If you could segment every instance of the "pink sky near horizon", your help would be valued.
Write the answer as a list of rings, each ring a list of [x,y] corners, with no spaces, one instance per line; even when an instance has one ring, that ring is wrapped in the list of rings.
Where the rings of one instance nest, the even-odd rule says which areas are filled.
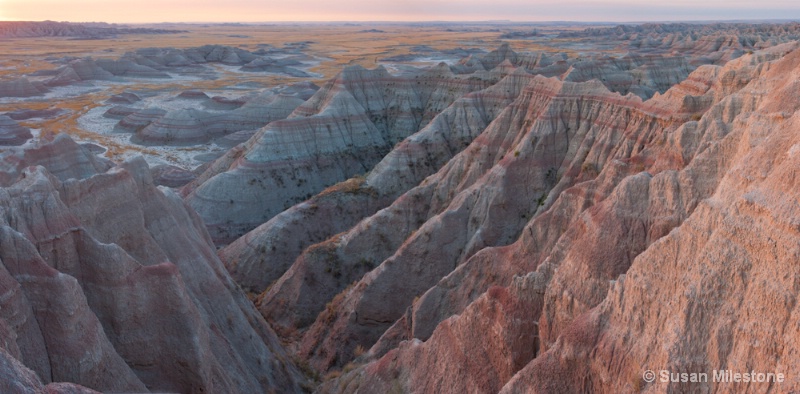
[[[96,21],[119,23],[195,22],[333,21],[475,21],[482,20],[543,21],[563,20],[572,21],[610,21],[614,22],[635,21],[762,19],[800,19],[800,4],[794,0],[765,0],[758,2],[750,0],[676,0],[668,1],[604,0],[342,0],[309,0],[289,2],[285,0],[38,0],[0,0],[0,20],[48,20],[82,22]]]

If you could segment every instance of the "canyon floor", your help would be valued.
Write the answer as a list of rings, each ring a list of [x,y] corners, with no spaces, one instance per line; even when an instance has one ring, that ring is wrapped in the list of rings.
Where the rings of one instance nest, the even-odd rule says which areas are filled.
[[[316,392],[321,393],[785,393],[800,391],[800,114],[800,23],[529,24],[504,23],[168,24],[130,27],[42,22],[0,24],[0,393],[182,392],[186,393]]]

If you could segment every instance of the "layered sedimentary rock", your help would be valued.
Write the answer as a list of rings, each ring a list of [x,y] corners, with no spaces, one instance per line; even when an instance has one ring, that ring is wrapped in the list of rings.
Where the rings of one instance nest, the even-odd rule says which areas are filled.
[[[171,78],[168,74],[144,65],[138,64],[128,60],[123,59],[117,60],[84,58],[75,60],[60,68],[57,75],[46,82],[46,86],[59,86],[68,85],[82,81],[105,80],[116,80],[123,77],[144,78]]]
[[[2,21],[0,24],[0,37],[9,38],[54,37],[70,37],[90,39],[108,38],[123,34],[171,34],[183,32],[178,30],[153,29],[149,28],[133,28],[114,24],[98,23],[75,23],[48,21],[35,22],[31,21]]]
[[[218,62],[230,65],[243,65],[256,60],[257,56],[249,51],[234,47],[214,45],[207,45],[199,47],[188,49],[184,51],[186,57],[196,62]]]
[[[708,371],[725,369],[782,372],[796,367],[792,355],[797,333],[785,325],[793,316],[791,300],[798,294],[784,279],[795,275],[793,267],[785,265],[797,250],[797,233],[790,223],[797,217],[793,187],[797,122],[793,83],[800,65],[800,55],[796,50],[784,58],[759,68],[742,61],[733,62],[748,83],[737,93],[731,94],[706,113],[696,129],[714,131],[719,123],[731,125],[703,150],[676,174],[665,171],[654,176],[650,183],[671,181],[661,188],[673,195],[679,190],[681,198],[669,204],[680,209],[687,194],[695,191],[694,207],[672,232],[658,230],[664,236],[637,256],[625,272],[597,272],[597,282],[582,286],[566,285],[560,275],[553,275],[553,291],[545,293],[545,311],[540,321],[549,323],[542,336],[545,352],[519,373],[504,389],[510,393],[525,387],[563,389],[578,387],[577,381],[608,391],[647,387],[648,383],[635,373],[643,364],[654,370]],[[568,315],[554,316],[551,311],[563,310],[563,298],[554,293],[562,289],[579,296],[573,325],[566,322]],[[691,385],[678,382],[655,386],[659,392],[712,389],[713,382]],[[539,377],[544,373],[559,373],[570,366],[575,378],[547,384]],[[800,386],[798,378],[787,373],[787,382],[774,384],[776,390],[790,392]],[[611,373],[601,365],[617,364],[619,380],[604,382],[597,378]],[[575,359],[585,353],[589,359],[576,365]],[[572,356],[561,350],[567,347],[574,349]],[[613,278],[601,288],[597,287],[608,277]],[[559,332],[564,332],[561,342],[555,340]],[[766,281],[763,274],[775,279]]]
[[[484,87],[487,83],[480,78],[454,76],[444,64],[433,69],[414,75],[394,77],[384,69],[368,70],[358,67],[349,67],[297,109],[285,120],[270,123],[245,144],[245,153],[223,172],[211,174],[198,188],[187,190],[187,201],[202,215],[215,241],[229,242],[289,207],[317,193],[329,185],[368,171],[399,141],[423,127],[438,113],[463,94]]]
[[[433,173],[463,149],[495,119],[507,105],[517,97],[533,76],[519,70],[489,88],[468,94],[456,101],[421,130],[400,143],[372,169],[366,179],[355,179],[327,190],[307,203],[298,205],[288,210],[234,242],[220,252],[237,281],[246,288],[261,292],[287,269],[306,247],[350,228],[363,218],[373,214]],[[294,298],[289,305],[296,303],[305,305],[304,314],[316,315],[326,301],[364,273],[359,270],[350,272],[349,267],[358,264],[363,259],[350,256],[347,262],[331,264],[345,267],[335,270],[341,275],[334,285],[301,286],[307,276],[317,276],[329,268],[329,262],[306,262],[303,267],[292,270],[293,280],[278,283],[273,288],[274,300],[272,295],[262,300],[262,311],[266,311],[290,298]],[[341,260],[345,254],[343,245],[332,259]],[[286,316],[293,314],[293,309],[281,309],[273,311]],[[317,298],[313,305],[304,299],[309,296]],[[374,256],[368,256],[369,265],[375,266]],[[270,313],[271,318],[277,321],[277,314]],[[375,244],[375,251],[384,247]],[[314,258],[307,254],[302,259]]]
[[[242,131],[237,131],[215,140],[216,144],[224,147],[231,148],[238,145],[246,142],[256,134],[257,130],[240,130]]]
[[[122,119],[139,111],[138,109],[132,107],[117,105],[107,110],[103,115],[104,117],[114,119]]]
[[[132,142],[141,144],[168,145],[186,145],[202,143],[211,138],[207,135],[205,126],[207,114],[194,109],[182,109],[175,111],[171,111],[156,119],[152,122],[135,133],[132,137]]]
[[[0,115],[0,146],[14,146],[23,144],[33,137],[29,129],[20,125],[13,119],[6,115]]]
[[[684,80],[695,67],[689,64],[687,58],[680,56],[667,57],[657,56],[625,56],[621,58],[612,58],[608,57],[573,63],[567,71],[560,78],[564,80],[580,82],[595,79],[601,81],[610,90],[624,94],[632,93],[645,99],[652,97],[656,92],[663,93],[672,86]]]
[[[3,347],[0,347],[0,390],[4,393],[37,393],[60,394],[96,394],[98,392],[79,385],[68,383],[50,383],[45,386],[35,372],[26,367]]]
[[[57,75],[47,81],[46,85],[51,87],[58,86],[64,86],[83,81],[98,80],[112,80],[116,77],[112,73],[104,69],[91,58],[72,60],[70,63],[58,69]]]
[[[621,56],[569,57],[565,54],[529,53],[517,53],[506,43],[499,48],[484,55],[474,55],[464,59],[450,68],[459,73],[472,73],[477,71],[517,67],[524,69],[530,73],[546,76],[555,76],[562,80],[581,82],[595,79],[603,83],[609,90],[623,94],[633,93],[644,99],[650,98],[656,93],[663,93],[670,87],[686,78],[697,66],[714,62],[706,57],[696,59],[685,55],[675,56],[634,52]],[[696,53],[707,55],[710,53],[700,50]]]
[[[70,382],[105,392],[243,392],[300,392],[301,376],[273,334],[223,268],[199,218],[174,193],[155,187],[145,162],[136,158],[108,171],[79,158],[83,153],[68,137],[61,136],[52,143],[27,151],[13,171],[2,170],[8,186],[0,189],[0,281],[3,291],[0,325],[3,335],[1,359],[12,362],[11,379],[32,390],[52,382]],[[80,388],[57,384],[55,392]],[[73,169],[58,168],[71,162]]]
[[[58,134],[51,143],[44,143],[22,150],[7,151],[0,153],[0,186],[4,187],[9,185],[18,178],[20,173],[24,168],[35,165],[42,166],[50,173],[60,178],[84,178],[92,174],[104,172],[113,165],[109,161],[98,157],[88,150],[76,143],[65,134]]]
[[[784,24],[762,24],[728,23],[706,24],[671,23],[663,24],[623,25],[606,28],[591,28],[575,31],[566,31],[559,33],[559,38],[580,38],[592,42],[617,43],[619,46],[639,52],[664,53],[679,51],[689,56],[703,56],[716,61],[725,61],[749,51],[763,49],[800,38],[800,26],[794,23]]]
[[[207,94],[201,91],[195,90],[188,90],[180,93],[177,97],[180,98],[194,100],[206,100],[210,98]]]
[[[122,116],[125,116],[114,127],[114,132],[134,133],[146,127],[156,120],[158,120],[168,112],[162,109],[152,107],[139,110],[134,110],[131,114],[124,115],[130,111],[124,107],[113,107],[105,113],[106,117],[115,118]]]
[[[286,74],[295,77],[307,77],[312,76],[308,73],[291,66],[298,66],[302,64],[298,61],[284,58],[280,59],[262,58],[258,58],[240,67],[242,71],[255,72],[266,72]]]
[[[178,188],[183,186],[195,179],[195,174],[182,168],[170,165],[158,165],[151,168],[151,172],[153,180],[156,185]]]
[[[206,45],[199,47],[183,49],[169,48],[144,48],[125,54],[122,58],[127,60],[161,70],[172,69],[179,71],[196,69],[207,63],[219,63],[230,66],[240,66],[240,70],[253,72],[262,71],[281,73],[294,76],[303,77],[309,75],[295,67],[302,66],[302,62],[293,56],[287,57],[283,56],[272,58],[270,54],[262,50],[252,51],[229,46],[217,45]],[[287,51],[276,50],[277,54],[283,55],[297,53],[288,49]]]
[[[56,117],[67,111],[59,108],[49,108],[47,109],[24,109],[8,112],[5,114],[10,118],[17,121],[37,118],[44,119],[48,119]]]
[[[356,346],[369,347],[401,316],[414,299],[482,248],[514,242],[529,219],[544,205],[553,189],[557,192],[593,175],[609,160],[626,158],[639,149],[633,141],[648,138],[665,121],[659,118],[659,108],[650,108],[634,97],[623,98],[596,82],[578,84],[536,77],[502,115],[468,147],[421,185],[405,194],[391,206],[358,226],[359,231],[343,236],[347,241],[362,244],[371,240],[377,245],[366,258],[379,261],[380,266],[361,279],[327,310],[320,314],[301,342],[301,353],[310,357],[312,364],[322,369],[346,363]],[[390,235],[380,229],[394,229]],[[406,279],[410,274],[416,279],[410,282]],[[343,269],[349,270],[352,263],[348,262]]]
[[[114,75],[119,77],[140,78],[170,78],[170,75],[162,71],[146,65],[138,63],[130,59],[124,57],[118,60],[106,59],[99,59],[96,61],[98,66]]]
[[[734,62],[728,70],[706,65],[669,91],[645,103],[633,96],[620,97],[596,82],[578,84],[538,78],[535,84],[518,69],[515,84],[498,85],[495,94],[512,86],[527,86],[523,96],[501,104],[502,116],[460,141],[465,144],[481,132],[472,149],[465,150],[436,174],[380,212],[354,226],[351,230],[309,247],[296,239],[313,240],[346,228],[366,212],[385,203],[380,198],[394,198],[448,161],[461,149],[448,144],[449,156],[426,145],[468,125],[461,119],[457,128],[440,130],[405,141],[374,168],[366,180],[353,179],[284,212],[220,252],[229,269],[245,288],[257,291],[272,285],[258,300],[259,308],[286,337],[294,339],[316,320],[299,342],[299,354],[321,370],[351,361],[356,348],[372,348],[370,357],[382,356],[401,341],[416,338],[427,340],[442,320],[461,311],[492,284],[508,284],[513,276],[535,269],[535,265],[511,264],[495,271],[484,268],[496,259],[508,259],[507,252],[490,246],[508,244],[524,233],[523,226],[565,191],[610,169],[599,190],[577,188],[586,196],[596,193],[605,196],[631,171],[640,171],[648,161],[640,153],[658,130],[673,130],[709,109],[712,104],[747,84],[749,69]],[[755,63],[771,60],[793,48],[786,46],[746,58]],[[362,202],[357,209],[334,211],[329,203],[338,192],[347,203]],[[672,63],[678,75],[688,72],[684,61],[678,59]],[[663,161],[672,165],[687,158],[669,153]],[[274,284],[272,279],[293,260],[293,266]],[[496,69],[509,69],[508,51]],[[580,209],[569,208],[573,215],[590,206],[584,203]],[[708,89],[719,78],[723,80],[713,91]],[[548,243],[558,239],[559,234],[550,233]],[[418,150],[403,150],[407,142]],[[419,174],[405,169],[423,167]],[[623,59],[621,63],[635,64],[634,59]],[[308,248],[294,261],[297,251]]]
[[[351,292],[354,299],[391,300],[406,294],[404,302],[410,303],[415,294],[419,294],[477,250],[493,244],[510,242],[525,222],[545,200],[547,190],[515,190],[505,183],[491,187],[487,195],[475,197],[486,184],[476,182],[507,154],[514,160],[525,160],[527,147],[519,141],[533,123],[544,129],[553,126],[550,118],[535,121],[539,112],[554,95],[564,95],[556,100],[569,103],[581,96],[615,97],[596,83],[587,86],[590,90],[579,91],[581,85],[569,84],[561,94],[556,80],[538,79],[519,71],[496,86],[468,97],[480,104],[453,106],[432,122],[433,127],[407,140],[383,160],[372,172],[362,188],[375,194],[400,194],[438,168],[480,133],[484,133],[474,146],[456,157],[433,177],[399,199],[390,207],[365,220],[347,232],[306,250],[287,273],[260,300],[260,309],[285,333],[306,327],[320,314],[322,328],[308,338],[325,331],[328,338],[338,334],[326,324],[332,321],[335,309]],[[313,211],[300,204],[224,249],[221,254],[241,283],[249,287],[265,286],[286,258],[286,251],[297,247],[282,232],[291,229],[290,235],[303,231],[294,221],[301,217],[328,222],[327,209],[321,217],[313,215],[321,209],[310,201]],[[365,338],[370,330],[379,334],[404,313],[405,305],[392,312],[387,311],[392,301],[378,308],[353,312],[365,318],[322,345],[323,349],[301,348],[301,352],[318,352],[347,361],[356,345],[338,349],[349,338]],[[335,298],[329,309],[324,306],[336,294],[396,252],[400,254],[386,260],[397,268],[384,274],[386,279],[379,282],[373,277],[354,286],[363,291],[376,280],[375,292],[360,298],[364,293],[350,289]],[[558,175],[563,158],[537,163],[540,180],[526,183],[550,188]],[[466,206],[444,215],[454,196],[463,191],[466,196],[460,203]],[[527,84],[525,101],[506,108]],[[392,282],[410,273],[415,272],[415,284]],[[500,112],[505,109],[487,129],[488,120],[480,115]],[[312,225],[303,233],[318,237],[320,225]],[[470,220],[466,232],[452,230],[462,228],[458,215]],[[520,171],[531,173],[530,164],[517,164]],[[558,114],[575,102],[549,110]],[[475,130],[461,135],[461,141],[452,134],[469,130],[471,125]],[[579,118],[574,129],[579,130],[586,119]],[[462,116],[473,111],[476,117],[452,117],[454,113]],[[415,260],[428,267],[408,267]],[[636,108],[638,100],[628,98],[629,106]],[[509,152],[514,143],[526,148]],[[549,143],[546,139],[538,149],[546,151]],[[427,229],[423,225],[429,218],[434,224]],[[508,135],[508,130],[518,130],[519,136]],[[379,320],[370,315],[375,312],[383,315]],[[343,222],[341,213],[333,223]],[[504,176],[515,178],[503,168]],[[580,169],[582,165],[573,163],[571,167]],[[267,273],[265,280],[257,274]],[[487,206],[481,200],[494,202]]]
[[[66,381],[103,391],[252,392],[300,390],[302,378],[258,313],[271,322],[292,357],[324,376],[318,392],[591,392],[798,391],[795,320],[797,237],[798,80],[800,61],[796,43],[773,46],[793,36],[795,28],[657,25],[600,32],[614,57],[580,48],[581,55],[515,53],[509,46],[421,72],[401,66],[396,76],[382,70],[348,69],[318,91],[309,83],[234,97],[169,94],[169,111],[142,111],[143,102],[107,111],[109,118],[140,114],[120,124],[144,143],[206,144],[210,141],[234,147],[226,152],[214,148],[193,158],[206,163],[191,172],[170,166],[146,167],[139,159],[116,166],[96,156],[97,150],[63,136],[30,149],[9,149],[0,156],[0,290],[0,392],[6,383],[35,390],[85,390]],[[125,61],[162,72],[202,72],[204,62],[266,68],[268,51],[242,52],[222,46],[199,50],[147,49],[126,55]],[[718,370],[784,372],[790,381],[770,386],[663,383],[642,381],[643,369],[695,372]],[[211,224],[212,240],[189,204],[194,205]],[[590,29],[572,45],[593,45]],[[188,204],[167,188],[187,183],[181,190]],[[238,289],[252,293],[257,313]],[[253,228],[217,251],[212,241],[223,244]]]
[[[321,88],[315,84],[311,82],[299,82],[286,86],[279,90],[279,93],[284,95],[297,97],[304,101],[309,99]]]
[[[27,78],[22,77],[12,80],[0,81],[0,97],[30,97],[42,95],[43,93],[47,92],[47,88],[38,84],[31,83]]]
[[[205,106],[210,109],[221,110],[229,110],[236,109],[244,105],[246,101],[242,98],[230,98],[223,96],[213,96],[211,100],[204,103]]]
[[[142,100],[137,94],[129,92],[122,92],[124,93],[117,94],[110,97],[106,102],[114,104],[132,104]]]
[[[297,68],[303,64],[299,61],[283,58],[273,58],[239,48],[217,45],[207,45],[200,47],[183,49],[167,48],[145,48],[127,53],[116,59],[106,58],[95,59],[90,57],[65,59],[66,64],[54,70],[44,70],[36,75],[52,76],[43,84],[48,87],[64,86],[86,81],[120,81],[126,78],[145,78],[168,79],[173,77],[169,73],[195,73],[208,70],[205,64],[216,63],[233,66],[241,66],[241,71],[279,73],[297,77],[307,77],[311,75]],[[33,86],[22,77],[16,81],[0,84],[0,97],[8,96],[23,97],[40,94],[47,89]]]
[[[463,191],[443,201],[447,208],[430,218],[385,261],[333,300],[300,342],[300,353],[321,369],[355,359],[375,341],[342,348],[352,338],[374,338],[372,331],[394,322],[373,348],[356,360],[367,363],[321,385],[320,392],[386,391],[419,392],[628,392],[644,390],[656,392],[715,391],[719,383],[648,383],[641,378],[644,369],[692,372],[719,370],[783,372],[794,370],[797,333],[791,326],[797,293],[792,262],[797,253],[795,164],[799,143],[796,91],[800,53],[792,43],[744,56],[723,66],[703,66],[669,91],[643,103],[631,97],[620,97],[591,84],[548,81],[550,99],[528,106],[534,118],[511,146],[496,150],[504,156],[476,180],[478,198],[465,195]],[[510,245],[483,248],[454,261],[446,259],[448,248],[465,244],[456,233],[477,234],[510,226],[506,210],[516,214],[525,203],[533,210]],[[546,177],[537,179],[537,168],[554,163],[557,172],[549,191],[523,193],[528,202],[503,197],[515,183],[547,184]],[[391,312],[400,295],[436,270],[434,285]],[[786,383],[758,386],[788,393],[800,387],[800,379],[786,375]],[[491,194],[494,209],[464,203]],[[743,393],[754,386],[729,384],[724,389]],[[334,245],[353,241],[350,231],[331,241]],[[478,211],[482,221],[458,223]],[[443,178],[433,188],[450,189]],[[441,200],[432,194],[432,207]]]
[[[258,129],[273,121],[284,119],[305,101],[295,96],[268,93],[245,100],[235,100],[234,109],[223,112],[207,112],[191,108],[175,110],[161,114],[161,111],[138,112],[120,121],[116,128],[123,130],[137,129],[131,138],[132,142],[145,145],[193,145],[202,144],[238,131]],[[106,117],[118,116],[122,110],[108,111]]]

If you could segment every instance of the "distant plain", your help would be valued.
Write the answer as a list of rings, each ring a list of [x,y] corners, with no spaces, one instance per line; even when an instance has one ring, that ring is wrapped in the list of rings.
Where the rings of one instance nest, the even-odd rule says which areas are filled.
[[[304,53],[317,60],[306,69],[313,77],[301,78],[271,73],[248,73],[217,66],[218,75],[212,79],[185,79],[163,80],[130,79],[123,83],[102,83],[102,88],[80,89],[71,88],[57,94],[34,98],[0,100],[0,113],[28,109],[40,110],[57,108],[69,110],[56,118],[24,120],[21,124],[45,135],[65,132],[80,140],[99,143],[108,149],[104,156],[114,159],[121,159],[132,154],[144,154],[146,158],[160,158],[167,162],[187,167],[186,160],[177,159],[181,152],[196,153],[204,147],[168,149],[168,153],[133,144],[79,127],[79,118],[100,105],[110,97],[123,91],[178,92],[190,89],[224,93],[229,86],[251,83],[264,87],[272,87],[307,81],[321,85],[349,65],[358,65],[371,69],[383,64],[394,73],[396,64],[414,67],[430,66],[442,61],[452,64],[464,57],[456,54],[413,58],[398,62],[382,60],[412,55],[416,47],[425,46],[434,51],[448,52],[458,48],[486,53],[497,48],[503,42],[509,42],[515,51],[528,52],[537,51],[566,53],[572,56],[578,55],[574,40],[554,38],[557,32],[587,28],[593,25],[540,25],[501,23],[428,23],[416,24],[394,23],[340,23],[334,24],[312,23],[278,23],[274,24],[176,24],[134,25],[138,27],[179,30],[184,32],[173,34],[133,34],[104,39],[79,39],[64,37],[12,38],[0,41],[0,80],[8,80],[29,75],[38,71],[55,69],[57,65],[48,60],[67,57],[118,58],[129,52],[148,47],[185,49],[205,45],[221,45],[253,50],[264,47],[281,47],[293,43],[306,43]],[[502,34],[531,32],[535,30],[538,36],[518,39],[501,39]]]

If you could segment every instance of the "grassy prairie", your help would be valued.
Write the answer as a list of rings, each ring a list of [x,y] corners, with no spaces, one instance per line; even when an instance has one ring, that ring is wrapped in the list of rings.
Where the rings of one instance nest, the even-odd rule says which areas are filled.
[[[7,39],[0,41],[0,81],[28,75],[36,71],[53,69],[57,66],[45,59],[66,56],[104,58],[118,58],[127,52],[146,47],[164,47],[187,48],[210,44],[234,46],[249,50],[255,50],[266,44],[280,49],[287,44],[303,42],[308,46],[302,52],[318,59],[319,63],[308,70],[322,76],[310,79],[319,85],[337,74],[344,66],[357,64],[367,68],[375,68],[383,58],[408,54],[414,46],[425,45],[437,50],[478,47],[488,51],[502,44],[499,36],[504,32],[517,30],[530,31],[532,26],[464,24],[361,24],[298,24],[283,23],[255,25],[211,25],[165,24],[146,26],[164,29],[185,30],[185,33],[156,35],[123,35],[107,39],[78,40],[61,37]],[[95,107],[103,105],[108,98],[125,90],[176,92],[192,88],[210,92],[222,90],[243,82],[257,82],[263,86],[274,86],[308,80],[278,74],[237,72],[210,64],[218,71],[214,80],[179,80],[159,82],[129,79],[127,84],[105,84],[106,89],[70,96],[52,96],[19,100],[0,100],[0,113],[23,109],[63,108],[69,111],[53,119],[34,119],[22,122],[25,126],[41,130],[43,136],[66,132],[82,140],[94,141],[108,147],[107,156],[115,159],[132,152],[156,154],[150,149],[130,144],[121,144],[118,139],[84,130],[79,127],[78,118]],[[559,49],[542,44],[542,40],[522,40],[507,40],[515,51],[559,51]]]
[[[479,46],[489,49],[500,44],[499,31],[491,26],[469,25],[462,29],[454,29],[452,25],[435,25],[373,24],[363,25],[285,24],[265,25],[197,25],[171,24],[154,26],[160,28],[187,30],[186,33],[155,35],[125,35],[110,39],[80,40],[59,37],[47,38],[19,38],[0,41],[0,66],[9,67],[0,71],[0,77],[26,74],[37,70],[53,68],[52,64],[41,60],[46,57],[79,56],[108,57],[117,58],[126,52],[145,47],[165,47],[186,48],[209,44],[230,45],[252,50],[256,49],[260,43],[281,47],[287,43],[310,41],[310,54],[328,59],[312,71],[322,74],[325,80],[336,74],[344,65],[357,64],[367,67],[375,67],[378,59],[390,56],[407,54],[410,47],[417,45],[427,45],[439,50]],[[554,51],[559,49],[528,40],[509,40],[516,51],[533,51],[537,50]],[[530,27],[510,26],[504,30],[530,30]]]

